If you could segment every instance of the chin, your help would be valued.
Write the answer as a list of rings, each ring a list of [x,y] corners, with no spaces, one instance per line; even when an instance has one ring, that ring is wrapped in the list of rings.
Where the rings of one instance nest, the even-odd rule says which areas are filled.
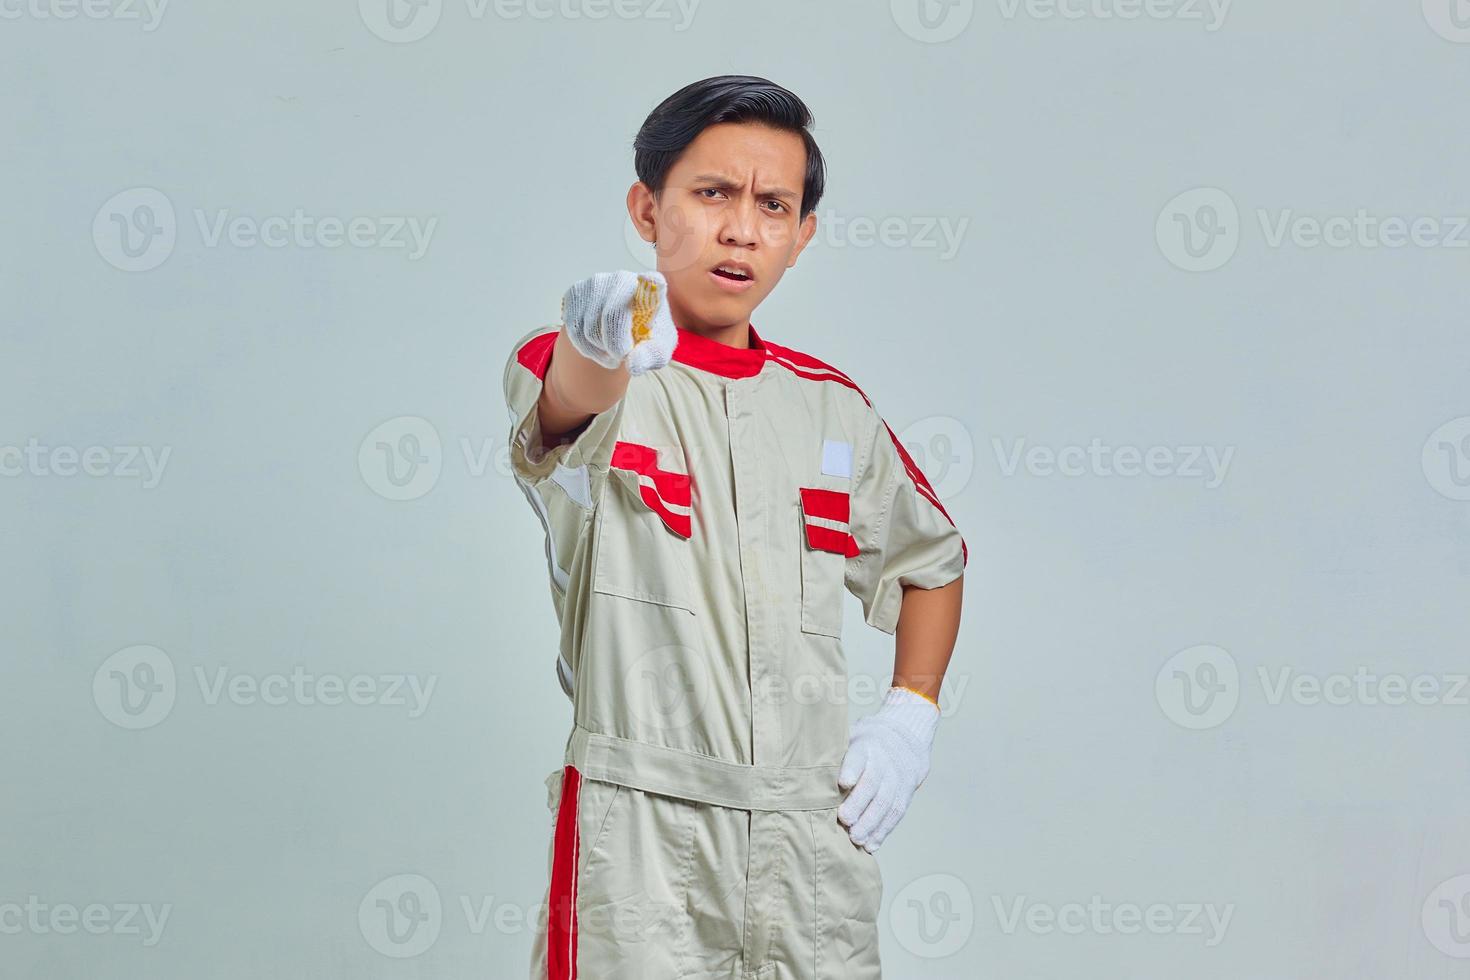
[[[758,303],[752,303],[749,294],[734,296],[716,291],[706,302],[702,304],[710,319],[719,322],[733,322],[746,318]]]
[[[705,327],[733,322],[742,318],[744,314],[739,311],[740,308],[726,302],[721,302],[722,297],[710,298],[702,297],[695,301],[686,304],[687,317]],[[683,326],[683,322],[676,317],[676,322]]]

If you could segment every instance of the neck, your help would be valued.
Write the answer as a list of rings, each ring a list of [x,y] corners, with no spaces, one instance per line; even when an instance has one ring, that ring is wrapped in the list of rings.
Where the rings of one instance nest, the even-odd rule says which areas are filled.
[[[750,320],[747,318],[735,323],[711,323],[695,315],[690,311],[682,309],[671,291],[669,295],[670,312],[677,327],[723,345],[739,349],[749,349]]]
[[[742,349],[749,349],[749,321],[747,320],[739,324],[724,325],[705,329],[688,328],[706,338],[733,348]]]

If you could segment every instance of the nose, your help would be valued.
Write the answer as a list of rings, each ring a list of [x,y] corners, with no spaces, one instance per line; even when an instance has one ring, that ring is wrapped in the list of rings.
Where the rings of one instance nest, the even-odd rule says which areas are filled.
[[[741,203],[725,209],[725,222],[721,232],[720,239],[722,245],[738,247],[747,247],[758,243],[755,231],[757,224],[753,205]]]

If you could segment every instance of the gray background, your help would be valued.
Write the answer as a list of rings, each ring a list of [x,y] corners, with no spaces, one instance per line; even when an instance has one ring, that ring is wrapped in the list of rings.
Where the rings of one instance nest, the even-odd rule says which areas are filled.
[[[495,978],[524,976],[550,832],[542,778],[558,764],[570,710],[553,677],[555,631],[536,520],[505,472],[500,371],[512,339],[554,318],[565,285],[595,271],[637,267],[623,206],[636,127],[658,100],[689,81],[730,71],[770,76],[810,102],[831,173],[817,240],[753,319],[764,335],[834,362],[858,379],[932,472],[970,545],[965,614],[930,779],[881,853],[885,975],[900,978],[1470,978],[1470,847],[1464,755],[1470,396],[1465,308],[1468,129],[1463,125],[1470,42],[1444,2],[1236,2],[1219,23],[1203,4],[1159,1],[1129,20],[1127,0],[1074,0],[1071,11],[990,1],[931,8],[944,40],[916,25],[914,3],[702,2],[692,12],[639,0],[592,20],[584,3],[477,9],[449,0],[392,29],[383,4],[268,2],[79,10],[32,0],[0,21],[0,464],[3,790],[0,794],[0,975],[27,978]],[[208,239],[219,213],[258,222],[298,210],[387,232],[396,216],[436,222],[427,249]],[[328,703],[290,691],[276,705],[214,683],[265,684],[298,668],[330,684],[434,683],[426,705]],[[1334,247],[1272,235],[1282,216],[1320,220],[1363,212],[1427,224],[1420,244]],[[1275,687],[1281,677],[1326,680],[1360,670],[1439,687],[1422,705],[1367,682],[1334,705]],[[1063,473],[1013,449],[1077,453],[1093,441],[1157,454],[1154,474],[1117,475],[1112,456]],[[846,625],[853,672],[879,685],[891,663],[891,639],[863,625],[854,601]],[[384,938],[379,905],[439,899],[417,931]],[[1192,473],[1189,446],[1232,454],[1221,481]],[[160,230],[129,259],[115,221]],[[129,903],[169,912],[161,937],[125,914]],[[154,669],[154,695],[118,696],[139,663]],[[1119,931],[1118,905],[1170,925]],[[127,455],[170,453],[156,482]],[[90,904],[99,934],[61,930]],[[956,250],[923,229],[936,223],[963,231]],[[1223,933],[1190,906],[1230,915]],[[91,446],[94,475],[69,470]]]

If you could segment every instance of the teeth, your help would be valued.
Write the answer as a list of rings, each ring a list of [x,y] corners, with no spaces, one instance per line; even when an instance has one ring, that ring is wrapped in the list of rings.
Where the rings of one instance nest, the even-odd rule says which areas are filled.
[[[717,267],[717,271],[725,272],[744,278],[748,278],[748,276],[742,271],[728,267],[720,266],[722,267]]]

